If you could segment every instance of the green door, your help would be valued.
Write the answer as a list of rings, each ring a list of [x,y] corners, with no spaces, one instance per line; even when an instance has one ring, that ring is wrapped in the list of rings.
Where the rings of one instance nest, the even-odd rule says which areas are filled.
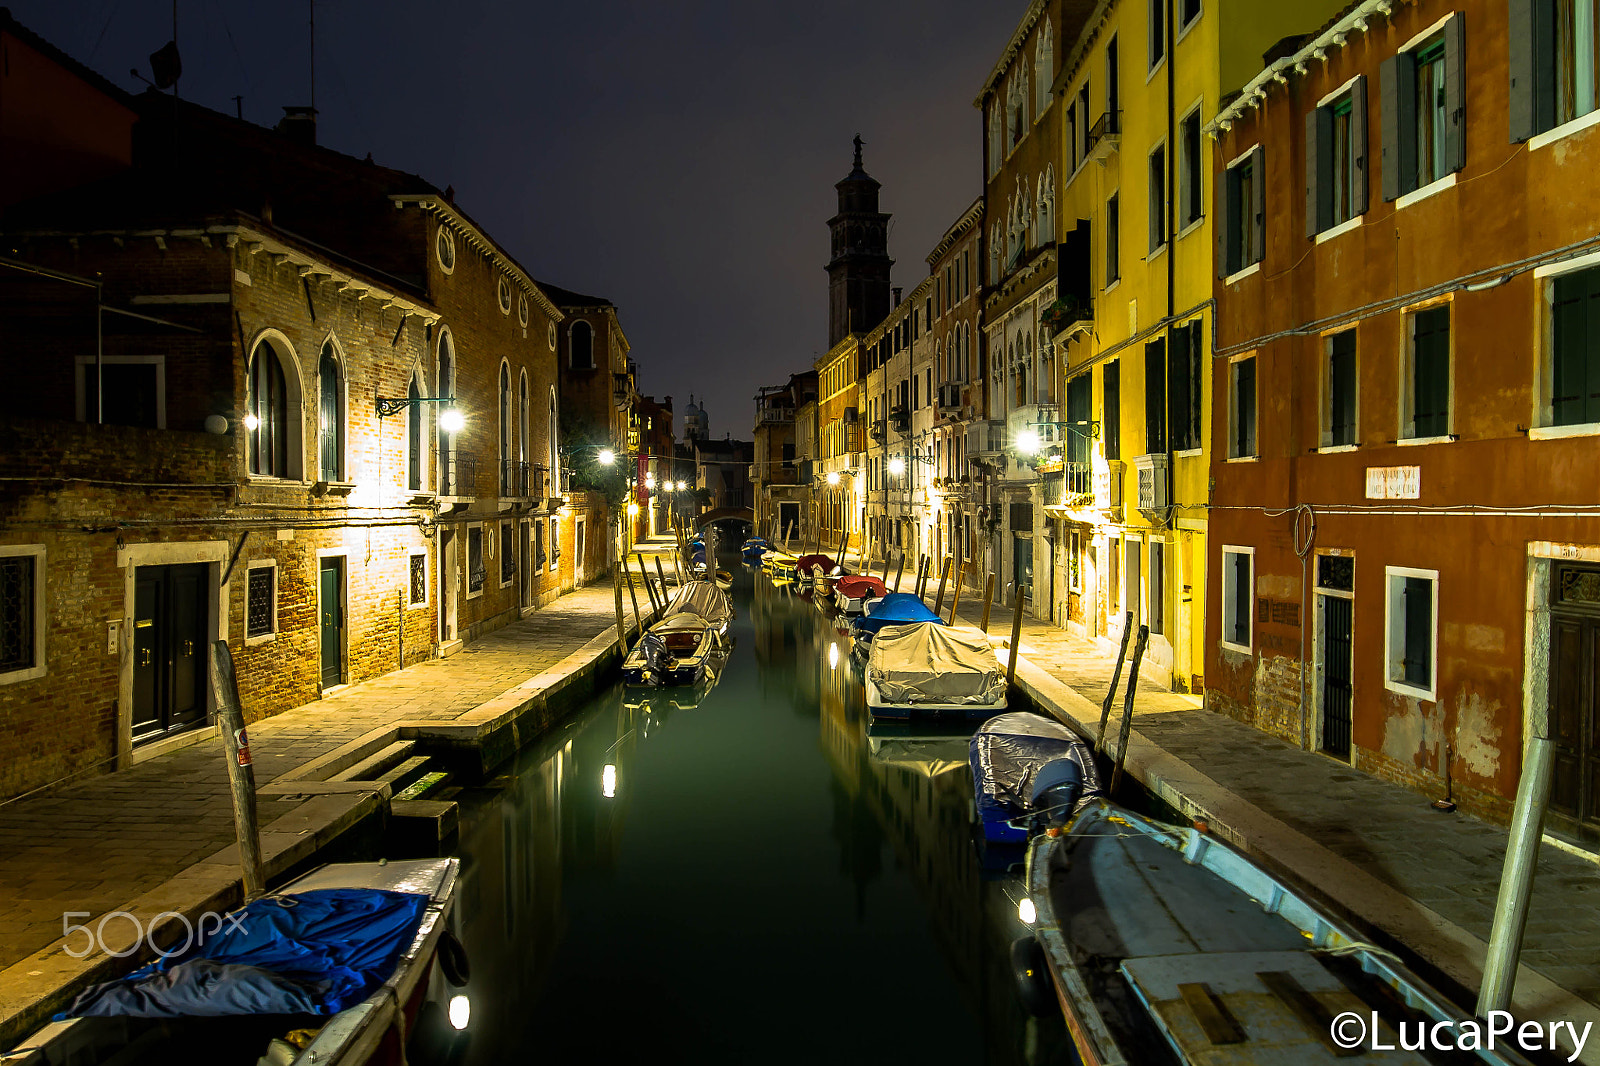
[[[343,681],[342,660],[344,614],[342,598],[343,588],[342,576],[343,560],[339,558],[322,559],[319,576],[321,685],[324,689],[339,685]]]
[[[206,710],[205,658],[209,579],[207,563],[165,566],[139,567],[135,578],[135,608],[133,639],[133,738],[136,743],[153,740],[203,722]]]

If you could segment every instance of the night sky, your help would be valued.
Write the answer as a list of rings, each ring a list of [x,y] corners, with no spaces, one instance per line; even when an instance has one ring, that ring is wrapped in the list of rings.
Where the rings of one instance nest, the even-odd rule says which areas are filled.
[[[852,135],[862,134],[867,171],[883,184],[882,208],[894,214],[890,238],[895,284],[909,289],[927,274],[925,257],[943,232],[981,192],[980,116],[971,103],[1027,6],[1027,0],[810,0],[806,4],[572,0],[563,3],[394,0],[316,0],[316,89],[320,144],[455,187],[457,201],[537,278],[615,301],[638,363],[641,392],[672,395],[680,418],[689,393],[707,396],[712,434],[749,438],[758,386],[784,382],[826,349],[826,221],[835,208],[833,183],[849,173]],[[267,126],[311,96],[306,0],[178,0],[178,38],[184,66],[180,95],[230,114],[242,94],[244,118]],[[17,20],[130,91],[144,88],[127,72],[172,36],[171,0],[6,0]]]

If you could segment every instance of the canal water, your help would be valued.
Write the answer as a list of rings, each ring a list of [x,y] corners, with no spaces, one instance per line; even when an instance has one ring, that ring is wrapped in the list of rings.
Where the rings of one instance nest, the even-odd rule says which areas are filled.
[[[681,690],[660,690],[643,700],[618,686],[606,690],[487,785],[462,793],[460,928],[473,964],[471,1036],[465,1062],[932,1063],[1069,1063],[1075,1060],[1060,1019],[1029,1020],[1012,991],[1008,948],[1025,931],[1016,918],[1020,879],[984,871],[973,842],[965,736],[887,733],[869,724],[858,670],[833,619],[802,598],[729,561],[737,610],[734,651],[719,682],[697,700]]]

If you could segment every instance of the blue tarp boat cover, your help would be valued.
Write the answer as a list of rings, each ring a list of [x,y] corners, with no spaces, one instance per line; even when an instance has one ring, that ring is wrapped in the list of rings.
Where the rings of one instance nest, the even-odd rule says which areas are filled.
[[[429,900],[427,895],[348,887],[257,899],[224,920],[222,929],[174,957],[145,966],[122,979],[98,985],[83,992],[57,1020],[87,1016],[163,1018],[252,1014],[335,1014],[365,998],[391,975],[400,956],[412,944]]]
[[[872,603],[869,613],[855,620],[852,624],[858,631],[874,635],[885,626],[906,624],[918,622],[936,622],[943,624],[940,618],[916,596],[910,593],[889,593]]]

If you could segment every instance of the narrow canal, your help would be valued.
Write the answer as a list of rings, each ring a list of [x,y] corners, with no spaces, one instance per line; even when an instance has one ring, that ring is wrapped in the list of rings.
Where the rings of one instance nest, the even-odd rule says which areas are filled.
[[[737,609],[734,651],[720,682],[692,706],[678,703],[683,690],[660,690],[641,702],[619,687],[609,688],[485,787],[462,793],[462,933],[474,965],[472,1035],[466,1062],[693,1062],[1067,1063],[1075,1060],[1060,1019],[1029,1020],[1012,991],[1008,946],[1023,930],[1016,917],[1019,882],[983,873],[969,826],[971,787],[964,736],[876,735],[846,638],[821,610],[729,560]]]

